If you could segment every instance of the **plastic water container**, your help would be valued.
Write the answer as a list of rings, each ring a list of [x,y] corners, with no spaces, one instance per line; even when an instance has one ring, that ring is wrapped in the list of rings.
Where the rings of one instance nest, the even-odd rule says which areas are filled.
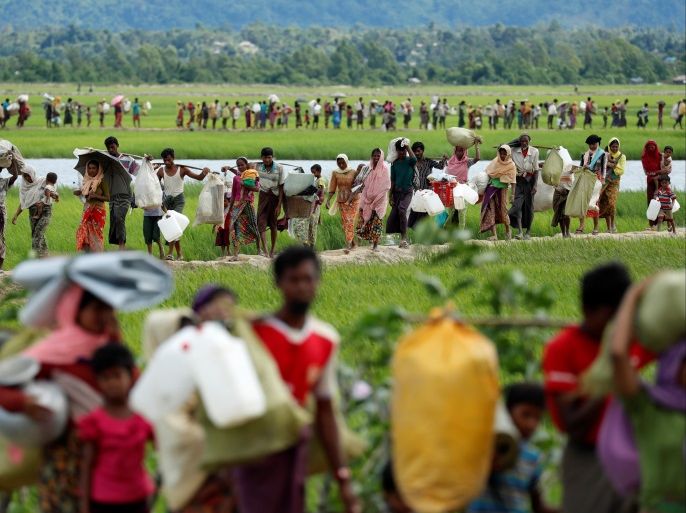
[[[191,349],[200,342],[200,336],[196,327],[187,327],[177,333],[161,345],[153,356],[131,392],[130,403],[133,409],[155,424],[167,415],[176,411],[189,399],[196,388],[194,377],[190,362]]]
[[[225,428],[238,425],[265,414],[267,408],[266,399],[249,353],[244,342],[228,333],[226,329],[218,323],[206,323],[199,327],[200,341],[191,348],[190,355],[190,362],[195,382],[210,420],[216,427]]]
[[[651,221],[655,221],[659,215],[661,206],[658,200],[653,199],[650,203],[647,210],[646,215],[647,219]]]
[[[426,209],[426,213],[430,216],[435,216],[441,213],[446,209],[439,195],[432,191],[421,191],[424,192],[424,198]]]
[[[465,202],[471,205],[477,204],[479,195],[477,191],[473,189],[469,186],[465,184],[458,184],[453,190],[453,197],[455,204],[455,208],[459,210],[464,209],[464,204]],[[458,207],[458,199],[462,199],[460,202],[462,206]]]
[[[417,191],[413,196],[410,206],[410,210],[420,213],[426,213],[426,206],[424,198],[423,191]]]
[[[54,383],[46,381],[35,381],[23,388],[24,393],[35,398],[40,405],[50,410],[53,414],[46,420],[38,423],[23,413],[8,412],[0,407],[0,434],[7,439],[17,444],[32,447],[45,445],[57,439],[62,433],[67,425],[69,409],[67,397],[60,387]]]
[[[680,206],[679,202],[675,199],[673,203],[672,212],[673,214],[679,211],[680,210]]]
[[[158,222],[158,226],[162,235],[166,241],[170,242],[179,240],[184,233],[175,217],[167,213]]]
[[[187,216],[172,210],[169,210],[158,223],[161,232],[165,240],[169,242],[173,242],[180,239],[190,222]]]
[[[170,210],[166,213],[168,214],[176,219],[182,231],[185,231],[188,226],[189,226],[190,222],[189,218],[183,214],[175,211],[174,210]]]

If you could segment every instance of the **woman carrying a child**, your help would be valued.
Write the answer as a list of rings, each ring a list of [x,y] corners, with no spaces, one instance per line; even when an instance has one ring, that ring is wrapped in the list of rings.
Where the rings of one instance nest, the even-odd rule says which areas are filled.
[[[80,189],[73,192],[77,196],[82,196],[86,201],[81,222],[76,233],[76,251],[100,252],[104,251],[104,230],[107,214],[104,203],[109,200],[107,188],[103,180],[104,174],[102,167],[96,160],[91,160],[87,164],[84,180]]]
[[[48,250],[45,234],[51,218],[52,210],[52,204],[44,204],[48,182],[52,181],[53,191],[57,178],[56,173],[49,173],[47,178],[37,178],[35,170],[30,166],[26,165],[19,171],[22,177],[22,181],[19,192],[20,204],[12,220],[12,224],[16,224],[18,217],[23,210],[29,210],[32,241],[32,249],[40,257],[47,256]],[[48,178],[54,178],[54,180],[48,180]]]
[[[250,168],[248,160],[244,157],[236,159],[236,168],[238,172],[233,178],[231,199],[229,207],[229,236],[233,246],[233,260],[237,260],[241,244],[245,245],[255,242],[257,247],[257,251],[261,254],[260,238],[255,210],[253,205],[255,192],[259,192],[259,179],[255,170]]]

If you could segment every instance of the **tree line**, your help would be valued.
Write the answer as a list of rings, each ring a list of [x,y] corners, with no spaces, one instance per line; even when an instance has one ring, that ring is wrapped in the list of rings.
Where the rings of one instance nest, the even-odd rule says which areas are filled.
[[[354,29],[275,27],[257,23],[238,31],[198,28],[194,30],[177,29],[161,32],[132,30],[119,32],[68,27],[57,29],[24,32],[8,31],[0,41],[0,80],[25,82],[164,83],[194,82],[205,83],[342,84],[374,86],[402,84],[412,77],[428,83],[457,84],[518,84],[628,83],[631,79],[640,77],[646,83],[669,80],[675,75],[682,74],[686,61],[684,33],[653,29],[624,28],[620,29],[581,28],[569,29],[554,21],[549,24],[526,28],[498,25],[447,30],[431,25],[413,29]]]

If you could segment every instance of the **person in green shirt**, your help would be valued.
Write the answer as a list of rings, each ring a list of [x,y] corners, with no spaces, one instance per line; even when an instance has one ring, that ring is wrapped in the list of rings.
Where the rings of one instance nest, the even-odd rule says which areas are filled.
[[[629,351],[630,342],[635,339],[634,330],[637,308],[646,286],[650,283],[650,278],[628,291],[618,312],[611,343],[615,387],[630,421],[639,457],[640,475],[640,488],[638,493],[641,511],[647,513],[683,513],[686,502],[686,456],[683,451],[686,446],[686,340],[674,341],[673,345],[659,356],[655,384],[647,384],[641,381],[638,374],[632,366]]]
[[[401,236],[400,248],[407,248],[409,245],[407,238],[409,208],[412,198],[415,173],[415,167],[417,160],[413,152],[407,139],[401,139],[396,142],[397,157],[391,166],[391,192],[390,203],[392,208],[387,222],[386,233],[399,233]]]

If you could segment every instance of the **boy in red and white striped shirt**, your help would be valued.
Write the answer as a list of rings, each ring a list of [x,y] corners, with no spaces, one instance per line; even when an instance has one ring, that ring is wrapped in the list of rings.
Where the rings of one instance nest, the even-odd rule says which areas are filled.
[[[660,228],[663,221],[667,221],[668,231],[676,234],[676,229],[673,217],[673,209],[676,196],[670,186],[670,179],[668,175],[661,175],[659,179],[659,186],[655,194],[654,199],[660,202],[661,207],[660,212],[657,218],[657,230],[660,231]]]

